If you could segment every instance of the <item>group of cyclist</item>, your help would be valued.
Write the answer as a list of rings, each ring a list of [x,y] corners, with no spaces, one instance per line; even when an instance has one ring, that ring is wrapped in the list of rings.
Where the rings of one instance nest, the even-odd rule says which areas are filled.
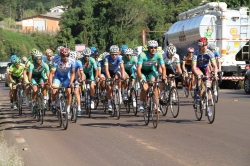
[[[196,50],[190,46],[187,50],[187,54],[185,54],[181,66],[180,59],[175,46],[169,43],[166,51],[161,50],[156,40],[149,40],[145,49],[139,54],[137,49],[128,48],[125,44],[120,48],[116,45],[112,45],[108,52],[101,53],[94,47],[86,47],[82,52],[72,51],[68,48],[60,46],[57,50],[57,55],[50,49],[45,50],[45,55],[37,49],[32,49],[29,57],[23,57],[22,60],[15,55],[12,55],[10,60],[12,64],[8,69],[7,72],[10,83],[10,101],[13,108],[17,110],[16,99],[16,87],[17,83],[22,83],[26,98],[26,105],[32,108],[35,104],[39,84],[41,85],[44,98],[44,104],[46,105],[49,99],[48,91],[51,91],[51,103],[54,108],[56,104],[56,99],[58,88],[62,86],[66,88],[67,102],[67,111],[70,112],[70,106],[72,98],[72,89],[76,96],[78,108],[78,115],[81,116],[81,100],[83,101],[84,96],[80,97],[82,92],[82,82],[89,81],[90,93],[90,101],[91,108],[94,108],[94,104],[95,86],[100,87],[101,97],[107,97],[108,112],[112,112],[112,87],[115,79],[119,79],[118,85],[120,101],[124,101],[128,100],[128,92],[129,90],[124,81],[131,77],[133,87],[139,81],[141,88],[139,106],[139,111],[144,112],[143,105],[147,91],[149,87],[146,81],[161,81],[160,86],[160,93],[154,85],[155,103],[155,109],[158,110],[158,99],[161,98],[163,91],[163,85],[167,80],[167,76],[178,74],[181,77],[185,79],[188,72],[193,72],[193,77],[198,76],[198,85],[200,85],[200,75],[207,75],[212,66],[217,79],[217,73],[221,68],[220,61],[218,67],[216,60],[219,60],[218,52],[215,51],[215,46],[213,43],[209,44],[209,50],[207,38],[201,37],[198,41],[199,48]],[[52,109],[53,114],[56,113],[55,109]],[[34,90],[30,95],[30,89]],[[33,114],[34,109],[31,109]]]

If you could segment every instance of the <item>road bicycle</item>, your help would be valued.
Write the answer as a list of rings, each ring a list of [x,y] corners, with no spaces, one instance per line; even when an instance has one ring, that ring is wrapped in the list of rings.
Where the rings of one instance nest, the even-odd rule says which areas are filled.
[[[32,105],[32,110],[34,110],[34,118],[36,118],[38,123],[39,121],[41,125],[43,124],[44,116],[45,109],[44,98],[42,91],[42,84],[38,84],[37,87],[38,87],[36,101],[35,100],[35,105]],[[31,84],[30,84],[31,86],[33,85]]]
[[[12,86],[13,88],[15,84],[16,86],[16,94],[17,104],[17,108],[20,116],[21,114],[22,116],[22,111],[23,97],[23,92],[24,94],[23,90],[22,83],[13,83]]]
[[[132,85],[133,81],[135,85],[135,79],[131,77],[130,78],[126,78],[124,81],[125,86],[128,87],[127,90],[127,94],[128,100],[124,100],[123,103],[124,101],[125,108],[127,113],[130,113],[131,108],[132,109],[135,116],[137,115],[137,97],[135,87]]]
[[[188,99],[189,93],[193,99],[194,95],[194,92],[192,88],[193,86],[192,72],[187,72],[188,76],[187,79],[184,79],[185,83],[184,89],[185,87],[184,91],[185,95],[185,97],[187,97]]]
[[[199,121],[202,119],[203,111],[205,111],[205,115],[206,115],[210,124],[211,124],[214,122],[215,116],[215,98],[212,89],[210,88],[211,84],[211,82],[209,79],[213,77],[211,76],[202,76],[201,86],[195,91],[194,104],[193,106],[194,108],[195,115],[198,121]],[[198,87],[198,82],[197,80],[196,86]]]
[[[77,120],[77,110],[78,108],[76,96],[74,90],[73,86],[72,88],[71,86],[72,102],[71,100],[70,112],[71,116],[70,114],[71,118],[71,122],[72,120],[75,124]]]
[[[92,80],[86,80],[86,82],[83,82],[83,88],[84,100],[86,101],[84,101],[86,113],[86,114],[89,118],[91,115],[91,102],[90,97],[91,99],[90,90],[90,82],[91,84]]]
[[[174,86],[174,82],[175,78],[180,77],[178,76],[172,75],[174,76],[168,76],[167,78],[168,80],[166,84],[164,84],[164,87],[163,92],[161,97],[160,95],[160,100],[159,100],[161,111],[164,117],[167,114],[169,106],[170,108],[170,110],[173,117],[176,118],[178,116],[179,112],[179,97],[177,88]],[[164,108],[165,107],[167,108]]]

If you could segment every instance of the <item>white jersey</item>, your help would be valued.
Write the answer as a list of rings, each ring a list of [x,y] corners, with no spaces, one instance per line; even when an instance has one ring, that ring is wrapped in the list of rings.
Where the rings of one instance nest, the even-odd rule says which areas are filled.
[[[163,55],[163,59],[167,68],[172,68],[172,66],[175,70],[175,65],[178,64],[180,64],[180,59],[178,54],[175,54],[174,57],[173,55],[171,59],[168,57],[167,52],[164,52]]]

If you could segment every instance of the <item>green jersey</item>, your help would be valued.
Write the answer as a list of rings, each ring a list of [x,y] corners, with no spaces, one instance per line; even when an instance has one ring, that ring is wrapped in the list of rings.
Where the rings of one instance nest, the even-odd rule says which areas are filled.
[[[12,64],[9,69],[9,74],[15,77],[22,77],[24,69],[25,69],[25,66],[22,64],[20,64],[18,68],[17,68],[15,64]]]
[[[29,68],[29,72],[32,72],[32,77],[35,76],[41,76],[41,74],[44,78],[45,77],[45,73],[48,73],[49,71],[49,67],[46,63],[42,62],[42,65],[40,69],[37,68],[39,67],[35,64],[31,64]]]
[[[85,73],[93,73],[94,69],[98,68],[97,67],[97,65],[95,59],[94,59],[91,57],[89,57],[89,60],[88,65],[86,68],[84,65],[84,61],[82,61],[84,72]]]
[[[161,53],[157,51],[152,57],[150,56],[148,51],[145,51],[141,53],[138,58],[138,65],[142,65],[142,70],[147,70],[145,71],[154,70],[152,71],[157,72],[157,65],[161,65],[164,64],[164,61]]]
[[[127,71],[131,70],[132,67],[136,67],[137,63],[137,57],[136,56],[132,56],[129,60],[126,56],[123,56],[122,58],[125,70],[129,70]]]

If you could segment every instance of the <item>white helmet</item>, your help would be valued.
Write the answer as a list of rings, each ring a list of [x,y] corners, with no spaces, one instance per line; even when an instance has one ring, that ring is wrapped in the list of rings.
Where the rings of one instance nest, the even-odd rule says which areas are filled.
[[[210,43],[209,42],[208,47],[210,50],[215,50],[216,46],[215,43]]]
[[[73,59],[76,59],[77,55],[78,54],[74,51],[70,51],[69,53],[69,57]]]
[[[158,47],[158,42],[155,40],[149,40],[147,43],[147,47]]]
[[[40,52],[38,52],[34,54],[34,57],[40,57],[41,56],[42,58],[43,54]]]
[[[28,61],[27,57],[23,56],[25,57],[22,58],[23,62],[27,62]]]
[[[127,48],[124,52],[123,54],[128,55],[132,55],[133,54],[133,50],[131,48]]]
[[[119,51],[119,47],[116,45],[112,45],[110,48],[110,52],[113,53],[118,53]]]
[[[176,47],[171,43],[170,43],[167,48],[167,51],[169,55],[173,55],[176,54]]]
[[[82,51],[82,55],[85,56],[90,56],[91,55],[91,51],[89,47],[87,47]]]
[[[79,59],[83,57],[81,53],[77,51],[76,52],[76,59]]]

